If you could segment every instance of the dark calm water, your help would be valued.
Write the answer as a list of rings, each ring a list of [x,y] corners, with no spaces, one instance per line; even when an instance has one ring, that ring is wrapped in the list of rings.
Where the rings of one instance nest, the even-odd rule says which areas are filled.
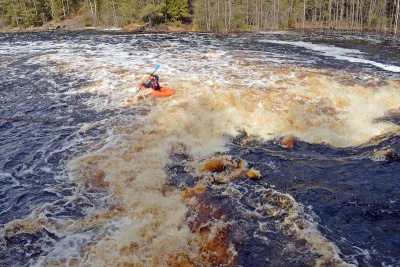
[[[226,90],[272,89],[272,81],[289,86],[288,96],[305,85],[292,85],[289,80],[296,82],[299,69],[321,73],[335,80],[345,79],[347,84],[355,85],[355,94],[347,97],[362,110],[350,125],[360,122],[359,131],[346,132],[346,125],[340,126],[341,116],[320,120],[322,130],[341,126],[340,130],[321,131],[314,125],[319,137],[311,137],[313,130],[283,131],[270,131],[267,138],[241,132],[236,135],[225,133],[225,151],[217,153],[246,161],[249,168],[256,168],[263,175],[261,180],[236,179],[226,183],[212,183],[207,193],[197,197],[215,210],[207,220],[220,219],[219,211],[230,223],[226,241],[232,243],[237,253],[237,266],[314,266],[319,257],[312,240],[304,240],[294,233],[283,229],[286,213],[275,217],[259,208],[264,205],[280,206],[279,202],[272,202],[261,193],[272,189],[292,197],[301,207],[301,218],[312,225],[311,229],[330,242],[343,262],[360,266],[400,266],[400,159],[399,114],[400,102],[398,83],[391,84],[392,79],[400,79],[400,39],[387,35],[322,32],[279,32],[230,35],[198,34],[156,34],[138,35],[115,32],[83,32],[50,32],[26,34],[0,34],[0,222],[2,229],[0,243],[0,266],[49,265],[39,260],[48,255],[57,258],[57,246],[82,233],[93,231],[89,226],[69,234],[46,225],[35,231],[24,231],[14,234],[4,231],[9,223],[19,219],[36,220],[39,215],[59,221],[78,220],[104,204],[107,193],[100,190],[83,190],[76,181],[69,179],[68,162],[77,157],[118,144],[111,140],[119,126],[130,120],[132,124],[143,125],[152,109],[157,109],[158,99],[146,97],[131,104],[128,100],[135,94],[137,83],[159,63],[161,80],[186,89],[193,83],[198,92],[207,87],[226,86]],[[202,178],[191,175],[188,170],[193,161],[184,154],[171,155],[170,163],[165,166],[169,184],[177,189],[193,185]],[[394,106],[382,115],[374,95],[379,93],[381,98]],[[283,147],[281,141],[287,131],[296,138],[293,148]],[[177,94],[171,101],[193,101],[177,89]],[[385,123],[394,129],[383,131],[373,123]],[[363,113],[370,114],[371,124],[363,125]],[[320,105],[308,115],[312,117],[325,107]],[[263,75],[279,68],[285,68],[286,72]],[[316,88],[313,94],[322,99],[326,96]],[[227,109],[240,106],[240,102],[226,105]],[[370,138],[381,134],[381,138],[371,142]],[[103,236],[92,234],[93,242]],[[290,97],[284,103],[291,103],[297,97]],[[340,108],[351,115],[353,109]],[[255,119],[254,127],[262,123]],[[328,262],[325,266],[336,266]]]

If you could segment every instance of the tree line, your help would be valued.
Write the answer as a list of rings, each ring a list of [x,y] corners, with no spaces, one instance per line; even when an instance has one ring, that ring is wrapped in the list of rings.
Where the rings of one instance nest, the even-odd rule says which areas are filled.
[[[150,27],[156,24],[174,21],[188,23],[193,22],[195,30],[204,31],[230,32],[234,31],[284,29],[310,29],[317,28],[341,30],[371,30],[398,34],[399,26],[400,0],[0,0],[0,26],[15,26],[20,27],[39,26],[51,20],[58,21],[79,14],[84,16],[86,26],[124,26],[136,23],[147,23]]]
[[[159,23],[170,21],[190,22],[193,13],[190,8],[188,0],[0,0],[0,27],[10,26],[17,27],[40,26],[49,21],[58,21],[78,15],[84,15],[85,26],[124,26],[139,22],[144,22],[152,26]]]
[[[322,28],[340,30],[373,30],[377,31],[398,33],[399,21],[399,10],[400,0],[197,0],[195,3],[194,21],[197,28],[209,31],[223,31],[228,32],[234,30],[246,29],[255,30],[265,30],[285,28],[304,29]]]

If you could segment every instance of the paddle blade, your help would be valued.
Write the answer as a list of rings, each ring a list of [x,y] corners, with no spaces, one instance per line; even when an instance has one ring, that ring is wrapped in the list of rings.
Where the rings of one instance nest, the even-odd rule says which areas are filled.
[[[153,73],[157,71],[160,67],[160,65],[157,65]]]

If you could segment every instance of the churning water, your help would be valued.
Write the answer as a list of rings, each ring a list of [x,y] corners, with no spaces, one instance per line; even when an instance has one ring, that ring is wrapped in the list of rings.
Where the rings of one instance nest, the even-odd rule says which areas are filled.
[[[0,265],[5,266],[400,266],[400,51],[400,40],[390,36],[320,32],[275,32],[233,35],[197,34],[135,34],[91,31],[85,32],[19,34],[0,35]],[[145,81],[158,63],[161,84],[175,89],[176,94],[167,98],[157,98],[147,91],[136,92],[138,82]]]

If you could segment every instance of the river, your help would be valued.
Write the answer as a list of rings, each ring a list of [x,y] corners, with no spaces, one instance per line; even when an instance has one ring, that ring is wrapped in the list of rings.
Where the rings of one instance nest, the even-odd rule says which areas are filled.
[[[389,35],[321,31],[307,32],[267,32],[227,35],[183,33],[159,34],[132,34],[116,31],[78,31],[7,34],[0,36],[0,266],[400,266],[400,39]],[[149,90],[137,92],[137,84],[145,80],[158,64],[161,85],[175,89],[176,95],[163,98],[153,96]]]

